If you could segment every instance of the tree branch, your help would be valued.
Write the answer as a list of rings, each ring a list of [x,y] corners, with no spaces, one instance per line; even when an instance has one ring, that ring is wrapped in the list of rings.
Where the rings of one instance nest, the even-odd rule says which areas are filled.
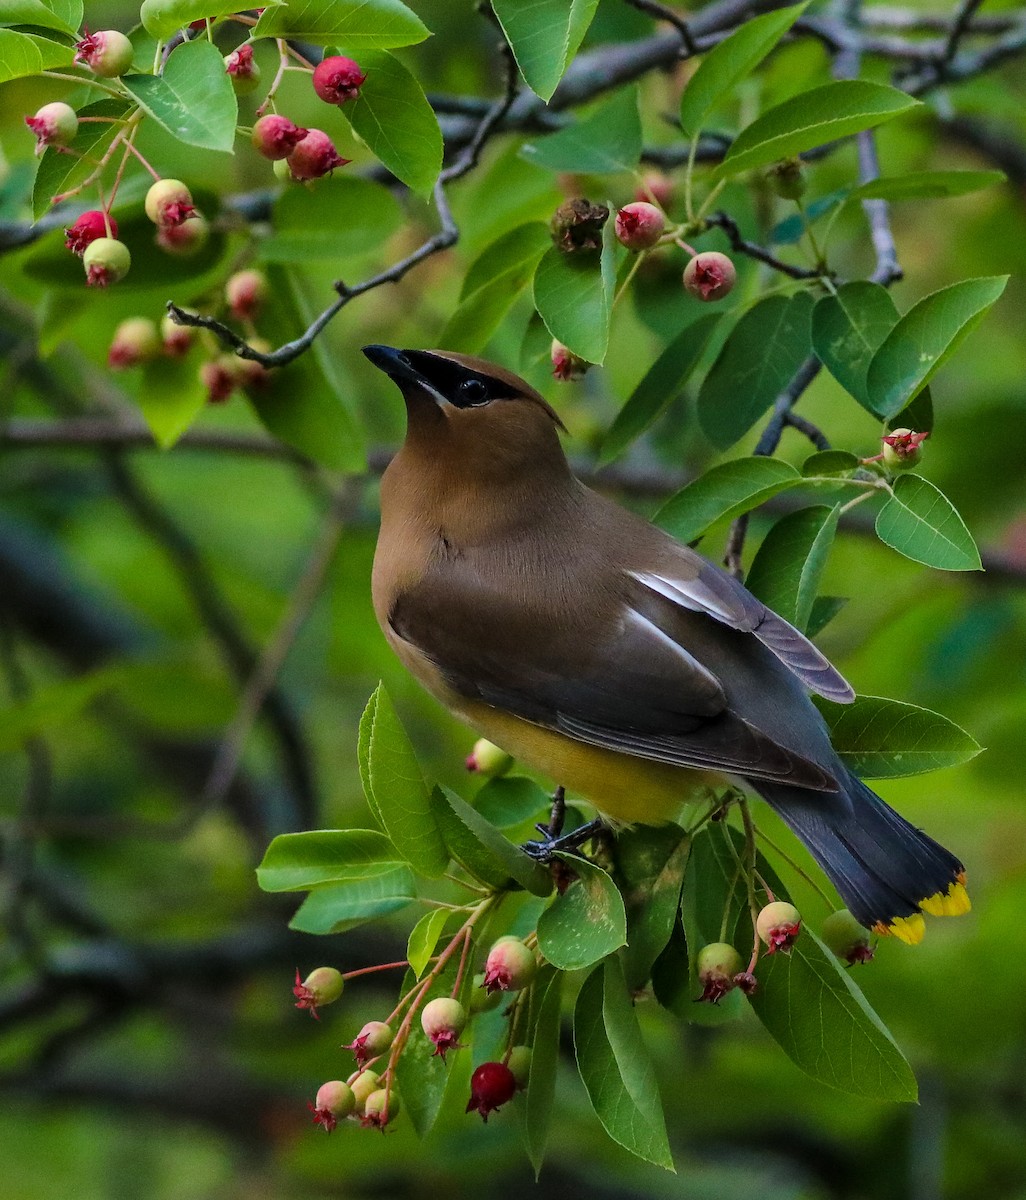
[[[823,277],[823,271],[813,268],[806,268],[786,263],[776,257],[767,249],[743,238],[736,221],[725,212],[720,211],[706,218],[705,225],[722,229],[727,234],[732,250],[752,258],[795,280],[819,279]]]

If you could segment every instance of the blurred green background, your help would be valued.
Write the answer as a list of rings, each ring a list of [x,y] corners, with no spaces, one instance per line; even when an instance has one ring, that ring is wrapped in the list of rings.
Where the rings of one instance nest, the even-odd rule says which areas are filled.
[[[347,1129],[328,1139],[312,1129],[304,1102],[349,1061],[338,1046],[393,1005],[391,989],[358,980],[317,1025],[291,1007],[291,974],[326,961],[347,970],[402,953],[409,915],[322,940],[287,933],[290,904],[258,892],[252,871],[272,835],[292,828],[367,824],[355,753],[358,716],[379,678],[385,680],[430,773],[470,795],[463,759],[474,739],[414,686],[387,649],[370,612],[369,576],[376,526],[376,479],[355,473],[345,493],[345,528],[325,581],[280,673],[275,712],[247,737],[239,778],[222,804],[202,806],[202,785],[257,651],[276,635],[340,478],[292,462],[197,449],[32,448],[0,441],[0,749],[5,942],[0,959],[0,1155],[3,1198],[400,1197],[563,1195],[781,1199],[1026,1197],[1026,1005],[1022,997],[1026,848],[1021,758],[1026,707],[1026,354],[1022,338],[1026,249],[1026,74],[1021,56],[985,76],[933,93],[922,112],[880,133],[883,173],[1000,165],[1010,184],[971,196],[895,206],[892,221],[907,280],[894,289],[899,307],[960,278],[1012,272],[1006,296],[933,386],[938,423],[922,470],[957,504],[994,567],[986,575],[943,575],[912,564],[852,528],[837,538],[822,591],[852,598],[819,641],[858,690],[934,707],[966,727],[988,749],[969,766],[880,786],[881,794],[967,862],[975,910],[960,921],[933,922],[920,948],[885,943],[857,980],[914,1065],[922,1092],[918,1108],[863,1102],[808,1082],[750,1018],[715,1028],[681,1024],[650,1004],[640,1010],[657,1062],[678,1170],[676,1178],[622,1155],[602,1134],[568,1057],[547,1164],[535,1185],[510,1119],[449,1121],[420,1144],[403,1120],[385,1136]],[[516,157],[516,139],[499,138],[451,198],[465,234],[458,247],[348,307],[323,335],[324,358],[374,452],[396,445],[403,427],[399,399],[357,351],[366,342],[432,347],[454,309],[467,267],[500,230],[548,215],[563,196],[554,178]],[[140,379],[108,375],[104,358],[115,323],[128,314],[160,315],[165,299],[194,300],[163,285],[97,294],[42,283],[37,262],[60,245],[60,232],[0,256],[1,421],[131,414]],[[488,356],[522,368],[565,416],[569,451],[587,471],[603,430],[667,339],[690,319],[676,261],[639,277],[635,303],[618,312],[607,366],[572,386],[552,382],[523,296],[488,348]],[[495,95],[494,38],[468,5],[420,0],[413,5],[437,36],[401,55],[430,93]],[[652,509],[656,500],[628,481],[689,475],[715,460],[695,428],[687,396],[630,453],[605,486],[625,502]],[[22,116],[68,88],[28,79],[3,87],[1,221],[6,231],[24,223],[33,159]],[[223,197],[280,186],[247,147],[234,157],[188,150],[150,131],[140,143],[162,170]],[[333,278],[355,281],[411,250],[432,226],[428,207],[405,202],[405,222],[381,244],[297,273],[313,312],[328,302]],[[823,372],[800,405],[838,447],[874,454],[878,428]],[[768,103],[829,77],[824,49],[805,40],[778,53],[741,103]],[[647,140],[668,145],[679,76],[657,72],[643,81]],[[872,249],[855,210],[840,220],[830,261],[850,278],[872,271]],[[648,35],[653,22],[616,0],[603,0],[588,44]],[[733,187],[722,204],[754,232],[786,213],[765,195]],[[198,430],[255,433],[261,427],[240,397],[199,417]],[[852,180],[855,152],[844,146],[812,169],[813,197]],[[227,220],[209,278],[220,283],[248,244],[244,227]],[[301,123],[325,120],[304,78],[289,78],[281,107]],[[39,736],[22,747],[10,710],[27,696],[43,711]],[[87,4],[89,25],[130,29],[136,14],[129,4]],[[326,122],[357,170],[369,160],[333,113]],[[603,180],[616,203],[631,197],[630,179]],[[781,453],[799,463],[807,446],[789,433]],[[753,296],[760,280],[746,261],[740,291]],[[718,529],[701,548],[719,558],[726,529]],[[281,341],[273,317],[258,332]],[[768,521],[755,520],[749,555]]]

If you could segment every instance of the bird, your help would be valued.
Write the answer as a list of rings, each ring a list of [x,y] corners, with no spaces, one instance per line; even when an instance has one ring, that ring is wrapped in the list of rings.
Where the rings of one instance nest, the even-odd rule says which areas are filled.
[[[455,716],[517,759],[584,798],[612,825],[662,825],[678,817],[686,805],[732,783],[762,797],[806,846],[855,918],[868,928],[914,945],[925,933],[924,913],[955,916],[970,909],[964,864],[895,811],[844,765],[831,743],[828,725],[808,693],[842,705],[856,699],[851,686],[807,637],[757,599],[740,580],[644,519],[585,486],[572,472],[560,440],[565,425],[535,388],[504,367],[461,353],[368,345],[362,353],[400,389],[408,415],[405,439],[381,478],[381,523],[372,572],[372,597],[378,624],[402,664]]]

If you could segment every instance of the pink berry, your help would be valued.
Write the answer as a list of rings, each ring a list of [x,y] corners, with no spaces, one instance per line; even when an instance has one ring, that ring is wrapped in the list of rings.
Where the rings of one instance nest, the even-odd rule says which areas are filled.
[[[318,97],[327,103],[339,105],[357,98],[366,76],[357,63],[350,58],[335,55],[324,59],[314,70],[312,80],[314,89]]]
[[[574,354],[564,345],[557,340],[553,340],[550,355],[553,368],[552,374],[555,379],[565,382],[579,379],[585,374],[591,365],[585,360]]]
[[[471,1094],[465,1112],[477,1111],[481,1114],[483,1121],[487,1122],[488,1114],[511,1100],[517,1089],[516,1079],[509,1067],[500,1062],[486,1062],[476,1069],[471,1078]]]
[[[90,35],[87,30],[83,39],[76,44],[74,62],[86,65],[98,76],[105,78],[117,77],[125,73],[131,67],[134,55],[134,48],[128,38],[117,30],[103,30]]]
[[[328,134],[316,129],[311,129],[286,158],[293,178],[302,181],[311,180],[323,177],[336,168],[346,165],[350,160],[340,157]]]
[[[260,271],[250,269],[237,272],[230,277],[225,286],[225,296],[233,317],[239,320],[252,319],[259,311],[267,297],[268,287],[266,278]]]
[[[467,1014],[462,1004],[454,999],[441,997],[431,1001],[424,1007],[421,1016],[422,1027],[426,1035],[435,1046],[433,1054],[444,1059],[449,1050],[460,1048],[459,1037],[467,1023]]]
[[[157,226],[163,228],[178,226],[197,213],[189,189],[182,181],[174,179],[160,179],[151,185],[147,193],[144,204],[146,215]]]
[[[209,235],[209,226],[204,217],[196,215],[179,224],[158,228],[155,238],[156,245],[167,253],[181,257],[186,257],[199,251],[206,242]]]
[[[163,351],[166,356],[172,358],[181,358],[187,354],[195,339],[195,329],[191,327],[177,324],[170,315],[166,315],[162,320],[160,327]]]
[[[342,995],[345,982],[341,973],[334,967],[318,967],[302,981],[297,967],[293,989],[293,993],[297,1000],[295,1007],[310,1010],[312,1016],[317,1020],[317,1008],[335,1001]],[[205,363],[204,367],[220,367],[230,376],[233,388],[235,383],[234,356],[222,355],[212,363]],[[211,395],[211,400],[226,399],[232,388],[226,394],[215,397]],[[214,382],[214,372],[207,372],[207,376]]]
[[[131,264],[131,256],[127,246],[114,238],[104,236],[93,240],[86,248],[83,254],[83,263],[86,273],[87,286],[104,288],[121,280],[129,271]]]
[[[270,114],[259,119],[253,127],[252,136],[252,144],[262,156],[273,161],[286,159],[310,131],[298,126],[288,118],[277,114]]]
[[[118,325],[108,352],[108,366],[116,370],[124,369],[150,361],[157,357],[161,348],[161,342],[155,323],[147,317],[127,318]]]
[[[634,251],[649,249],[657,244],[665,228],[665,219],[663,213],[652,204],[642,201],[638,201],[630,204],[619,210],[616,217],[615,230],[618,240],[627,248]]]
[[[763,907],[757,916],[756,927],[758,935],[767,946],[767,954],[779,952],[789,953],[799,934],[801,925],[801,917],[798,911],[792,904],[781,901],[774,901]]]
[[[736,270],[731,260],[724,254],[717,252],[702,252],[693,257],[687,265],[683,275],[684,288],[692,295],[705,302],[712,302],[723,298],[733,289],[736,279]]]
[[[508,936],[499,939],[492,947],[487,957],[482,985],[487,992],[502,991],[517,991],[528,985],[533,979],[537,971],[537,961],[533,952],[519,938]]]
[[[356,1098],[351,1088],[344,1081],[334,1080],[323,1084],[319,1089],[313,1104],[307,1104],[313,1115],[314,1124],[322,1126],[327,1133],[331,1133],[336,1127],[339,1119],[343,1119],[353,1113],[356,1107]]]
[[[391,1047],[394,1036],[392,1028],[386,1023],[379,1021],[371,1021],[364,1025],[352,1043],[346,1044],[342,1048],[353,1050],[356,1059],[358,1069],[363,1070],[368,1061],[382,1054]]]
[[[216,360],[204,362],[199,368],[199,380],[206,390],[208,403],[219,404],[228,400],[235,389],[237,380],[231,355],[221,355]],[[311,1014],[316,1017],[316,1011],[313,1003],[305,1006],[311,1008]],[[304,1005],[297,1003],[296,1007],[304,1007]]]
[[[635,194],[635,200],[646,202],[653,198],[664,210],[669,207],[673,199],[674,184],[667,176],[660,173],[653,172],[643,175],[643,186],[639,187]]]
[[[258,87],[261,75],[260,66],[253,60],[253,47],[249,44],[243,44],[224,58],[226,72],[229,76],[236,94],[241,95],[248,95]]]
[[[118,238],[118,226],[115,219],[99,210],[90,210],[78,217],[74,224],[65,230],[65,246],[78,256],[82,256],[89,245],[98,238],[108,237]]]
[[[24,118],[26,124],[36,137],[36,155],[41,154],[49,144],[59,148],[67,146],[74,140],[78,130],[78,117],[73,108],[64,102],[52,102],[41,107],[33,116]]]

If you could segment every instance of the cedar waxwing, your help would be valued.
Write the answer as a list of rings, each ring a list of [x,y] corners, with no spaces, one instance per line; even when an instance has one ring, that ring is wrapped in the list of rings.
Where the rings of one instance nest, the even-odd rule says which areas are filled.
[[[916,943],[925,929],[920,910],[949,916],[969,910],[963,866],[953,855],[902,818],[845,767],[830,744],[828,728],[806,689],[841,704],[853,701],[854,691],[806,636],[764,606],[735,578],[650,524],[585,487],[571,472],[557,435],[563,423],[542,397],[517,375],[483,360],[454,353],[368,346],[363,353],[401,389],[408,415],[407,439],[381,479],[381,528],[373,569],[373,602],[382,631],[403,663],[454,714],[517,758],[580,795],[615,822],[659,824],[676,818],[683,804],[732,779],[762,796],[806,845],[859,922]]]

